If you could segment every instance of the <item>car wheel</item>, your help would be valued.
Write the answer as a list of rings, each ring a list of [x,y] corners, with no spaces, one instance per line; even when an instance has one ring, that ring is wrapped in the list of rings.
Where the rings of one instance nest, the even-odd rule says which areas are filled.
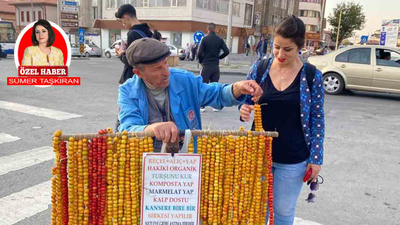
[[[328,73],[324,75],[324,89],[325,93],[335,95],[341,94],[344,88],[344,82],[343,78],[339,75],[335,73]]]
[[[85,54],[85,57],[89,57],[90,55],[87,51]]]
[[[107,58],[111,58],[111,53],[110,52],[106,52],[105,55]]]

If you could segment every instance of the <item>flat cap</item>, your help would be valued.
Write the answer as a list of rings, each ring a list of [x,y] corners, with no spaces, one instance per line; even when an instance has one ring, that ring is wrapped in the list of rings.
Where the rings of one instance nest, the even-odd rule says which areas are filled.
[[[133,41],[126,51],[126,56],[128,61],[130,65],[139,64],[153,64],[159,62],[171,54],[169,47],[165,44],[155,39],[151,38],[144,38]]]
[[[121,18],[122,18],[125,13],[134,13],[132,14],[136,15],[136,11],[134,7],[130,4],[124,4],[119,7],[117,12],[115,13],[115,17],[120,19]]]

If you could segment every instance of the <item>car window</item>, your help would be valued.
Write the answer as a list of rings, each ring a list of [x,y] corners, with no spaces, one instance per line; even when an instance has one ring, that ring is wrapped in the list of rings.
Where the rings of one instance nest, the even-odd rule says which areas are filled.
[[[369,65],[370,64],[371,50],[372,49],[366,48],[360,48],[356,49],[351,49],[349,54],[349,58],[348,62],[352,63],[365,64]]]
[[[176,49],[172,46],[169,46],[170,51],[171,50],[175,50]]]
[[[349,54],[350,51],[348,50],[336,56],[335,61],[340,62],[348,62]]]
[[[376,54],[377,64],[379,66],[400,67],[400,53],[393,51],[385,49],[381,49],[377,48],[376,50]]]

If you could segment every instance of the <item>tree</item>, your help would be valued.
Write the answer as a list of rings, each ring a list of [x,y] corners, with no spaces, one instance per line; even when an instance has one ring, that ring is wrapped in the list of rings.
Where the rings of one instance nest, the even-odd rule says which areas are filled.
[[[328,16],[328,21],[333,28],[331,37],[333,41],[336,41],[338,27],[340,12],[342,10],[342,14],[340,26],[340,31],[338,40],[339,44],[345,39],[354,36],[354,31],[363,29],[366,21],[362,5],[351,2],[347,3],[343,2],[344,3],[339,3],[333,11],[333,15]]]
[[[352,44],[349,39],[345,39],[342,41],[342,45],[347,45],[345,46],[350,45]]]

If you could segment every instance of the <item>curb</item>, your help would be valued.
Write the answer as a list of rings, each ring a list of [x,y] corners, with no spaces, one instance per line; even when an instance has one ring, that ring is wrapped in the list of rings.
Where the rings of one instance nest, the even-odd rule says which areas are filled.
[[[220,71],[220,74],[223,75],[228,75],[241,76],[245,75],[243,76],[247,76],[247,73],[237,72],[236,72]],[[195,70],[180,68],[191,72],[192,72],[196,74],[199,74],[200,72],[200,70]]]
[[[90,60],[90,57],[71,57],[71,60]]]

